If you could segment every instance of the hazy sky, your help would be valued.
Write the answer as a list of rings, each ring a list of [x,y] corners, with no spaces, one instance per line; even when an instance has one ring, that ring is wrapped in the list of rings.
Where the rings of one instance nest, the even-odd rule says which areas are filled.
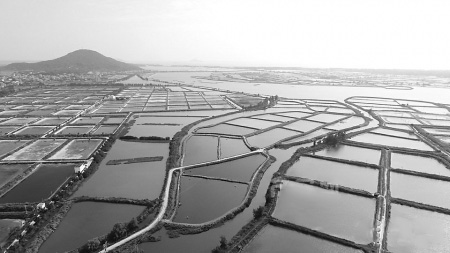
[[[52,59],[82,48],[95,50],[107,56],[130,62],[159,62],[200,60],[204,62],[275,66],[327,67],[450,69],[450,1],[426,0],[420,1],[408,0],[220,0],[50,0],[0,0],[0,60],[41,60]]]

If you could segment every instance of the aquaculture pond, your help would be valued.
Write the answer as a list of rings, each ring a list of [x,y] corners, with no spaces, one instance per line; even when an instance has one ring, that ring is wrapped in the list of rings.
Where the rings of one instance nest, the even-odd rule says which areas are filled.
[[[279,122],[276,122],[258,119],[250,118],[239,118],[226,122],[235,125],[246,127],[254,128],[259,129],[263,129],[267,128],[280,124]]]
[[[351,138],[352,141],[367,143],[376,145],[387,146],[397,147],[410,149],[414,149],[428,151],[434,151],[431,147],[421,141],[402,138],[393,137],[389,136],[385,136],[371,133],[364,133]]]
[[[295,252],[328,253],[364,253],[360,250],[351,248],[346,246],[309,235],[294,231],[295,230],[286,229],[270,225],[266,225],[250,243],[244,248],[243,252],[248,253],[271,253],[275,252],[286,253]]]
[[[375,200],[359,196],[326,189],[310,185],[287,181],[283,181],[282,187],[273,216],[278,219],[306,227],[338,237],[353,241],[357,243],[366,244],[373,241],[373,223],[375,212]]]
[[[355,161],[363,162],[378,165],[380,161],[381,151],[373,149],[358,147],[347,145],[338,145],[334,147],[327,147],[327,148],[314,153],[316,155],[341,159]]]
[[[79,117],[69,124],[86,125],[95,125],[99,123],[103,120],[103,117]]]
[[[56,126],[28,126],[14,133],[14,135],[42,135],[48,132],[54,128]]]
[[[111,231],[114,225],[119,222],[128,222],[134,217],[138,216],[144,209],[144,206],[117,204],[94,202],[81,202],[73,204],[73,205],[67,214],[58,226],[55,232],[53,232],[50,236],[42,245],[38,251],[43,253],[50,252],[63,252],[75,249],[85,244],[89,240],[96,237],[104,235]]]
[[[280,115],[270,114],[264,114],[260,115],[252,116],[252,118],[266,120],[274,121],[279,122],[286,122],[294,120],[293,118],[289,117],[285,117]]]
[[[281,142],[284,144],[289,144],[293,143],[306,141],[320,136],[325,135],[331,132],[331,131],[323,129],[319,129],[315,131],[292,139]]]
[[[14,126],[8,127],[4,126],[6,127],[0,127],[0,135],[4,135],[8,134],[8,133],[13,131],[19,128],[17,127],[19,126]]]
[[[180,192],[180,203],[174,220],[175,222],[195,224],[206,222],[217,218],[223,215],[228,211],[240,205],[244,199],[248,186],[247,184],[242,184],[226,182],[222,181],[183,176],[181,179]]]
[[[242,138],[235,139],[233,138],[220,137],[220,142],[219,140],[220,146],[220,158],[225,158],[241,154],[244,154],[250,152],[250,150],[245,144]]]
[[[346,119],[344,119],[340,121],[327,126],[327,129],[336,130],[336,131],[341,130],[348,128],[354,127],[362,124],[365,122],[364,118],[355,116],[353,116]]]
[[[286,174],[292,176],[316,180],[333,184],[357,189],[361,189],[371,193],[377,192],[378,178],[379,171],[376,169],[337,162],[304,156],[288,170]]]
[[[87,159],[97,148],[101,144],[103,140],[101,139],[75,139],[71,141],[52,156],[48,159],[54,160],[63,159]]]
[[[75,192],[74,196],[113,197],[120,197],[136,199],[153,199],[158,197],[162,189],[165,174],[166,162],[168,155],[169,143],[152,143],[132,142],[117,140],[107,155],[100,164],[99,169]],[[144,157],[153,157],[156,156],[162,156],[165,158],[161,161],[126,164],[112,165],[106,165],[107,161],[122,159]]]
[[[41,202],[43,200],[49,197],[61,184],[65,182],[67,178],[71,177],[75,172],[74,170],[75,164],[42,164],[30,175],[0,198],[0,204],[7,203]]]
[[[37,121],[32,124],[34,125],[59,125],[68,120],[70,118],[44,118],[42,119]]]
[[[330,114],[326,113],[322,113],[320,114],[309,117],[308,116],[308,120],[318,121],[320,122],[329,123],[333,122],[337,120],[340,120],[346,117],[348,117],[348,115]]]
[[[32,165],[30,164],[0,164],[0,187],[7,183],[14,178],[19,175],[24,171]]]
[[[223,123],[213,126],[200,128],[195,131],[198,133],[206,133],[217,134],[232,135],[241,136],[249,134],[254,132],[257,130],[250,128],[244,127],[226,124],[227,123]]]
[[[130,135],[138,137],[145,136],[171,137],[181,130],[182,127],[186,125],[202,119],[202,117],[169,117],[171,116],[163,117],[152,117],[143,115],[136,117],[136,120],[132,127],[131,127],[126,135]]]
[[[211,177],[224,178],[245,182],[250,180],[252,175],[261,164],[266,160],[265,156],[259,154],[255,154],[250,156],[216,164],[212,165],[195,168],[187,170],[183,173],[190,175],[199,175]]]
[[[392,136],[397,137],[401,137],[413,139],[417,139],[417,137],[412,133],[407,133],[407,132],[391,130],[391,129],[378,128],[371,131],[373,133],[377,133]]]
[[[4,160],[39,160],[47,155],[57,148],[67,140],[65,139],[40,139],[23,148],[4,158]]]
[[[450,201],[448,201],[450,198],[450,182],[409,175],[399,173],[391,172],[390,175],[390,189],[392,197],[399,198],[403,199],[445,208],[450,209]]]
[[[56,132],[56,135],[79,135],[86,134],[92,130],[94,126],[93,125],[91,126],[66,126],[60,130]]]
[[[439,175],[446,176],[450,177],[450,169],[445,166],[444,164],[439,162],[436,158],[419,156],[392,152],[391,155],[391,168],[395,168],[400,169],[420,172]]]
[[[305,120],[299,120],[297,121],[284,126],[284,128],[302,132],[308,132],[312,130],[320,127],[324,125],[325,124],[321,123]]]
[[[92,133],[90,134],[97,135],[106,135],[113,134],[116,130],[119,125],[101,125]]]
[[[106,124],[118,124],[122,123],[125,118],[121,117],[108,117],[101,123]]]
[[[196,164],[209,161],[213,161],[218,159],[218,137],[214,136],[205,136],[196,135],[189,137],[187,141],[184,146],[184,155],[183,164],[184,166],[189,165]]]
[[[390,218],[387,230],[387,247],[390,252],[401,253],[421,253],[425,252],[430,253],[438,253],[447,252],[450,247],[450,242],[449,238],[450,232],[450,216],[435,212],[423,210],[401,205],[391,204],[391,211]]]
[[[263,148],[274,144],[286,138],[301,134],[301,133],[286,129],[282,128],[275,128],[268,131],[247,137],[247,141],[251,146],[256,147]]]
[[[17,125],[19,126],[30,123],[38,119],[39,118],[33,118],[29,117],[31,118],[14,118],[1,122],[0,125]]]
[[[6,155],[8,153],[26,144],[30,140],[0,140],[0,156]]]

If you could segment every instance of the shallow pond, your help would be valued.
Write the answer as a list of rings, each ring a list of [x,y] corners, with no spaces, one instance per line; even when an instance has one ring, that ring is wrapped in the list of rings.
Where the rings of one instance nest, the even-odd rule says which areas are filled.
[[[48,198],[65,180],[75,174],[74,168],[76,164],[44,164],[39,166],[39,168],[16,186],[0,198],[0,203],[13,203],[36,202],[40,202],[44,199]]]
[[[292,176],[316,180],[357,189],[361,189],[371,193],[377,192],[378,180],[378,170],[366,167],[357,166],[344,163],[336,162],[310,157],[301,157],[299,161],[289,168],[286,174]]]
[[[308,112],[285,112],[279,113],[276,115],[282,116],[295,118],[299,119],[300,118],[307,117],[312,115],[313,111],[310,111],[310,113]]]
[[[302,132],[308,132],[312,130],[320,127],[324,125],[324,124],[316,122],[305,120],[301,120],[294,122],[284,126],[284,128]]]
[[[265,114],[261,115],[254,116],[251,118],[260,119],[273,121],[280,122],[285,122],[295,120],[292,118],[288,117],[284,117],[280,115],[268,114]]]
[[[306,184],[297,183],[283,180],[283,184],[273,216],[276,218],[338,237],[353,241],[357,243],[366,244],[373,241],[373,223],[375,211],[375,200],[336,191],[328,190]]]
[[[97,197],[120,197],[136,199],[153,199],[158,197],[162,189],[164,181],[166,162],[168,155],[168,143],[150,143],[130,142],[117,140],[105,158],[101,163],[98,170],[85,182],[82,185],[74,195],[75,197],[83,195]],[[106,165],[107,162],[111,160],[142,157],[151,157],[154,156],[164,156],[163,161],[113,165]]]
[[[0,156],[2,156],[26,144],[30,140],[0,140]]]
[[[391,168],[395,168],[399,169],[410,170],[424,173],[441,175],[450,177],[450,169],[436,159],[431,157],[427,157],[410,155],[392,152],[391,155]]]
[[[356,126],[363,124],[365,121],[362,117],[352,116],[352,117],[345,119],[342,120],[333,124],[326,126],[327,129],[335,130],[337,131]]]
[[[227,123],[240,126],[254,128],[259,129],[263,129],[267,128],[280,124],[279,122],[276,122],[258,119],[250,118],[239,118],[227,122]]]
[[[327,147],[327,148],[314,153],[314,154],[322,156],[337,158],[347,160],[363,162],[378,165],[380,161],[381,151],[373,149],[358,147],[347,145],[339,145],[335,147]]]
[[[330,133],[331,131],[323,129],[319,129],[315,131],[307,134],[305,135],[300,136],[296,138],[288,140],[283,142],[283,144],[288,144],[297,142],[304,141],[318,137],[322,135],[324,135]]]
[[[6,157],[4,160],[39,160],[47,155],[57,148],[67,140],[65,139],[40,139]]]
[[[390,186],[391,196],[397,198],[414,201],[417,202],[445,208],[450,209],[450,202],[448,201],[450,198],[450,182],[409,175],[399,173],[391,172],[390,175]]]
[[[60,150],[50,157],[49,160],[68,159],[87,159],[97,148],[102,142],[102,139],[75,139],[71,141]]]
[[[12,179],[14,178],[31,166],[31,164],[0,164],[0,187],[1,187]]]
[[[371,133],[364,133],[351,138],[352,141],[367,143],[376,145],[389,146],[411,149],[415,149],[427,151],[434,151],[431,147],[424,143],[420,141],[413,140],[380,135]]]
[[[200,133],[208,133],[217,134],[232,135],[241,136],[246,135],[252,133],[256,131],[256,129],[249,128],[226,124],[227,123],[224,123],[209,127],[200,128],[195,132]]]
[[[220,137],[220,158],[225,158],[241,154],[244,154],[250,152],[250,150],[245,144],[243,140],[244,139],[236,139],[232,138]]]
[[[26,127],[14,133],[14,135],[42,135],[48,132],[54,128],[54,126],[28,126],[30,127]]]
[[[65,127],[64,127],[55,134],[58,135],[67,135],[71,134],[75,135],[80,134],[86,134],[92,130],[94,126],[67,126]]]
[[[177,222],[195,224],[206,222],[217,218],[234,208],[240,205],[244,199],[248,186],[245,184],[240,184],[221,181],[198,178],[188,177],[183,176],[181,179],[180,192],[180,200],[181,204],[178,208],[174,221]]]
[[[447,252],[450,247],[450,242],[449,238],[450,234],[450,216],[435,212],[428,211],[400,205],[392,204],[391,207],[391,213],[389,223],[387,230],[387,247],[389,251],[397,253],[421,253],[425,252],[430,253],[438,253]]]
[[[261,253],[286,252],[284,253],[295,252],[334,253],[355,253],[359,252],[362,253],[362,251],[348,247],[316,237],[294,231],[295,230],[286,229],[270,225],[266,225],[250,243],[244,248],[243,252],[250,253]]]
[[[417,141],[417,137],[412,133],[408,133],[401,131],[397,131],[389,129],[379,128],[372,130],[369,132],[383,134],[383,135],[387,135],[395,137],[401,137],[405,138],[416,139]]]
[[[107,234],[117,222],[128,222],[134,217],[138,216],[144,209],[144,206],[117,204],[95,202],[80,202],[73,205],[67,214],[58,226],[55,232],[53,232],[50,236],[42,245],[38,251],[43,253],[50,252],[63,252],[75,249],[85,244],[89,240],[96,237]]]
[[[184,149],[184,155],[183,164],[184,166],[189,165],[196,164],[209,161],[213,161],[218,159],[218,137],[214,136],[206,136],[194,135],[189,138],[185,144]]]
[[[201,175],[211,177],[225,178],[240,181],[246,182],[250,180],[253,174],[260,165],[266,160],[265,156],[258,154],[246,157],[217,164],[185,170],[184,174],[197,175]]]
[[[301,133],[294,131],[282,128],[275,128],[268,131],[255,135],[248,137],[247,138],[248,143],[252,146],[262,148],[269,146],[286,138],[301,134]]]
[[[330,114],[324,113],[322,113],[320,114],[309,117],[308,116],[308,120],[319,121],[319,122],[330,123],[334,121],[342,119],[348,116],[346,115]]]

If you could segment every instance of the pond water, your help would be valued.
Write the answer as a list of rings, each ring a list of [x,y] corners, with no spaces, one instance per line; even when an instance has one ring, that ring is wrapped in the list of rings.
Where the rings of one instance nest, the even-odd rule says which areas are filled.
[[[416,135],[408,133],[401,131],[397,131],[389,129],[379,128],[372,130],[369,132],[376,133],[392,136],[397,137],[401,137],[413,139],[417,139]]]
[[[255,132],[256,130],[254,129],[232,125],[227,124],[223,123],[224,124],[219,124],[214,126],[202,128],[200,128],[195,132],[200,133],[208,133],[217,134],[232,135],[241,136],[249,134]]]
[[[246,127],[254,128],[259,129],[263,129],[267,128],[280,124],[279,122],[276,122],[264,120],[249,118],[239,118],[226,122],[235,125]]]
[[[75,249],[85,244],[89,240],[96,237],[104,235],[111,231],[114,225],[119,222],[128,222],[134,217],[138,216],[144,209],[144,206],[117,204],[95,202],[80,202],[73,205],[67,214],[58,226],[55,232],[53,232],[50,236],[42,245],[38,251],[43,253],[50,252],[63,252]]]
[[[300,160],[289,169],[286,174],[292,176],[299,177],[321,181],[357,189],[361,189],[372,193],[377,192],[378,178],[378,170],[370,168],[336,162],[310,157],[301,157]]]
[[[47,198],[68,178],[75,174],[74,170],[75,164],[44,164],[39,166],[39,168],[20,183],[0,198],[0,204],[7,203],[41,202],[43,200]]]
[[[301,252],[328,253],[355,253],[359,252],[362,253],[363,251],[344,246],[339,244],[316,237],[291,230],[269,225],[268,225],[263,228],[253,240],[244,248],[243,252],[250,253],[263,253],[284,252],[288,253]]]
[[[445,208],[450,209],[450,202],[448,201],[450,198],[450,182],[409,175],[399,173],[391,172],[390,175],[390,189],[392,197],[399,198],[403,199]]]
[[[97,197],[120,197],[136,199],[153,199],[158,197],[163,186],[166,166],[166,160],[168,156],[168,143],[151,143],[129,142],[117,140],[101,163],[98,170],[75,192],[74,197],[83,196],[83,195]],[[107,162],[111,160],[142,157],[149,157],[152,156],[164,156],[163,161],[113,165],[106,165]]]
[[[0,140],[0,156],[6,155],[8,153],[12,151],[21,146],[25,145],[30,140]]]
[[[69,124],[89,125],[95,125],[99,123],[103,120],[103,117],[79,117]]]
[[[26,127],[14,133],[14,135],[42,135],[48,132],[54,128],[54,126],[28,126],[30,127]]]
[[[20,174],[32,165],[30,164],[0,164],[0,187],[1,187]]]
[[[302,132],[307,132],[317,128],[323,126],[324,124],[306,120],[300,120],[295,122],[294,122],[284,126],[284,128],[290,129]]]
[[[247,138],[248,143],[252,146],[261,148],[269,146],[286,138],[301,134],[301,133],[294,131],[282,128],[275,128],[268,131],[255,135],[248,137]]]
[[[6,157],[4,160],[39,160],[47,155],[57,148],[67,140],[65,139],[40,139]]]
[[[56,135],[62,135],[75,134],[73,135],[82,134],[86,134],[92,130],[94,126],[65,126],[67,127],[63,127],[61,130],[57,131]]]
[[[444,128],[446,129],[442,128],[424,128],[425,131],[431,134],[440,135],[450,135],[450,129]]]
[[[389,223],[387,230],[387,247],[390,252],[401,253],[421,253],[425,252],[430,253],[436,253],[447,252],[450,247],[450,242],[449,238],[450,234],[450,216],[435,212],[428,211],[400,205],[392,204],[391,207],[391,213]]]
[[[433,174],[441,175],[450,177],[450,169],[436,159],[431,157],[427,157],[410,155],[392,152],[391,155],[391,168],[395,168],[400,169],[409,170],[426,173]]]
[[[373,149],[358,147],[347,145],[338,145],[335,147],[327,147],[327,148],[314,153],[316,155],[337,158],[347,160],[363,162],[378,165],[380,161],[381,151]]]
[[[184,149],[184,155],[183,164],[184,166],[189,165],[196,164],[209,161],[213,161],[218,159],[218,137],[214,136],[204,136],[194,135],[189,138],[186,143]]]
[[[330,114],[324,113],[320,113],[322,114],[315,115],[308,118],[308,120],[312,120],[321,122],[330,123],[334,121],[342,119],[348,116],[346,115]]]
[[[259,154],[255,154],[250,156],[217,164],[202,167],[186,170],[185,170],[184,174],[197,175],[201,175],[211,177],[225,178],[245,182],[250,181],[251,177],[258,167],[266,160],[265,156]]]
[[[96,129],[92,134],[94,135],[113,134],[115,130],[116,130],[119,125],[102,125]]]
[[[336,130],[336,131],[341,130],[352,127],[357,126],[364,123],[365,122],[363,118],[361,117],[353,116],[346,119],[344,119],[336,123],[329,125],[326,127],[327,129]]]
[[[50,157],[49,160],[66,159],[87,159],[97,148],[103,141],[100,139],[74,139],[65,146],[60,150]]]
[[[232,138],[220,137],[220,154],[221,158],[224,158],[246,153],[250,152],[250,150],[245,144],[243,140],[244,139],[236,139]]]
[[[345,193],[324,189],[306,184],[297,183],[283,180],[283,184],[273,216],[279,219],[306,227],[338,237],[353,241],[357,243],[366,244],[373,241],[373,223],[375,211],[375,200]]]
[[[296,118],[301,118],[311,116],[312,111],[310,111],[311,113],[303,112],[288,112],[278,113],[277,115],[289,117]]]
[[[370,133],[364,133],[351,138],[350,140],[354,141],[384,146],[390,146],[402,148],[422,150],[425,151],[434,151],[431,147],[424,143],[420,141],[413,140],[388,136],[384,136],[376,134]]]
[[[195,224],[206,222],[219,217],[228,211],[240,205],[244,199],[248,186],[245,184],[239,184],[215,180],[211,180],[199,178],[187,177],[183,176],[181,179],[180,192],[180,198],[181,206],[178,207],[174,221],[177,222]]]
[[[284,117],[280,115],[268,114],[265,114],[261,115],[253,116],[252,118],[267,120],[275,121],[280,122],[285,122],[293,120],[293,118],[288,117]]]
[[[284,140],[283,144],[288,144],[297,142],[304,141],[315,138],[316,137],[330,133],[331,131],[323,129],[319,129],[315,131],[305,135],[303,135],[299,137],[285,141]]]
[[[46,118],[42,119],[37,121],[38,122],[33,123],[33,125],[59,125],[69,119],[70,118]]]

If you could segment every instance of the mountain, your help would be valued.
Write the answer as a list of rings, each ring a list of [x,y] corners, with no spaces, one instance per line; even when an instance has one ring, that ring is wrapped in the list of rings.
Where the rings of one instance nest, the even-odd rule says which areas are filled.
[[[111,71],[120,71],[141,70],[138,66],[131,64],[124,63],[103,55],[93,50],[82,49],[70,53],[62,57],[52,60],[44,61],[33,63],[13,63],[5,66],[2,68],[6,70],[23,71],[40,71],[58,73],[80,73],[92,71],[108,72]]]

